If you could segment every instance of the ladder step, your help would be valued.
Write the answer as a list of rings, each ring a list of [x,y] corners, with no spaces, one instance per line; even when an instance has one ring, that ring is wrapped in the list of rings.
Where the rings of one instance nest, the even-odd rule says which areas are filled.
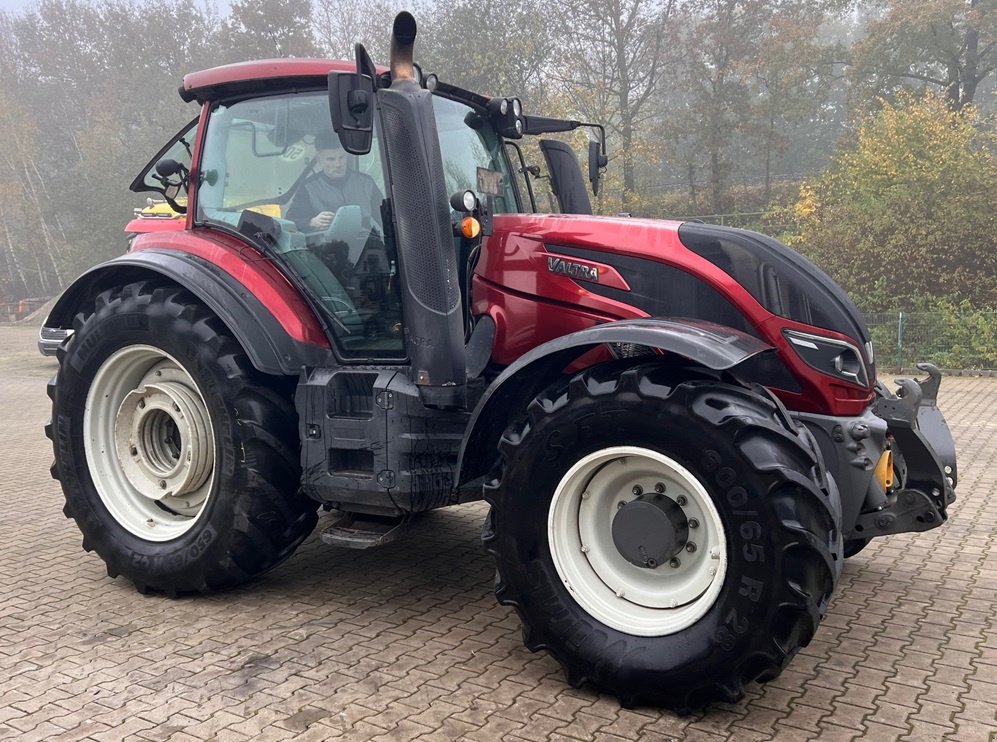
[[[323,530],[320,535],[321,540],[328,545],[356,549],[365,549],[383,545],[397,539],[411,521],[405,516],[390,518],[347,513],[342,518]]]

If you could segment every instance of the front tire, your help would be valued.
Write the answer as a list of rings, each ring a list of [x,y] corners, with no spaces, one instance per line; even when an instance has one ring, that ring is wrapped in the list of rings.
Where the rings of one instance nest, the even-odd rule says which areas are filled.
[[[832,481],[825,477],[811,440],[795,428],[771,400],[743,387],[645,362],[637,365],[606,364],[586,371],[538,396],[529,407],[527,419],[512,427],[501,440],[502,473],[484,489],[491,509],[483,534],[485,546],[496,558],[499,576],[496,593],[501,603],[516,607],[523,621],[525,642],[531,650],[547,649],[562,665],[573,686],[588,682],[617,695],[626,707],[646,702],[686,712],[715,700],[737,701],[747,681],[774,677],[812,637],[826,608],[841,568],[840,508]]]
[[[99,294],[92,312],[76,316],[74,338],[60,352],[60,369],[48,392],[53,399],[53,418],[47,432],[53,439],[56,457],[53,474],[61,483],[66,500],[64,512],[79,525],[86,551],[94,550],[106,563],[109,576],[127,576],[142,593],[150,589],[171,595],[227,588],[252,579],[285,560],[311,531],[317,519],[315,505],[300,494],[296,420],[288,399],[274,390],[254,368],[221,322],[181,287],[135,283]]]

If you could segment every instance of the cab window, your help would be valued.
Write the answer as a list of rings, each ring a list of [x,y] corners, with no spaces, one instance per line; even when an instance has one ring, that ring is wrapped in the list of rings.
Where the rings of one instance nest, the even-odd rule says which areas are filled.
[[[479,187],[478,172],[480,168],[500,174],[502,179],[501,193],[493,199],[494,213],[510,213],[520,211],[516,196],[515,187],[501,143],[494,129],[477,113],[467,105],[439,96],[434,96],[434,112],[437,123],[447,191],[448,196],[458,191],[473,190],[483,202],[487,195]]]

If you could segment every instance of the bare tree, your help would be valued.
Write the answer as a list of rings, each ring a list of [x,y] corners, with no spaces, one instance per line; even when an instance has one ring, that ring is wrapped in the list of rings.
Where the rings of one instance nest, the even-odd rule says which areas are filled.
[[[318,44],[324,53],[336,58],[353,59],[355,43],[362,43],[376,63],[387,64],[392,20],[401,6],[397,0],[313,0],[314,33]]]
[[[666,71],[679,60],[673,45],[676,2],[671,0],[550,0],[550,12],[556,28],[555,44],[563,53],[554,68],[554,76],[583,117],[606,123],[616,138],[615,148],[622,163],[623,183],[622,209],[629,211],[636,191],[637,145],[650,134],[647,125],[649,102],[659,88]]]
[[[997,68],[997,2],[993,0],[885,0],[882,16],[869,22],[865,38],[856,43],[853,49],[853,82],[874,95],[888,93],[905,84],[938,88],[946,95],[951,110],[956,111],[975,101],[979,87]]]

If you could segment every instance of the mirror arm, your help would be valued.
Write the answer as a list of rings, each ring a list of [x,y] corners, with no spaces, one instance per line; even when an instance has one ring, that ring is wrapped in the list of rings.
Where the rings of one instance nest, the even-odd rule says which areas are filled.
[[[537,212],[537,206],[533,188],[531,183],[530,174],[537,178],[540,169],[535,166],[527,166],[522,150],[518,144],[514,142],[506,142],[506,145],[515,149],[520,163],[520,172],[522,172],[533,212]]]

